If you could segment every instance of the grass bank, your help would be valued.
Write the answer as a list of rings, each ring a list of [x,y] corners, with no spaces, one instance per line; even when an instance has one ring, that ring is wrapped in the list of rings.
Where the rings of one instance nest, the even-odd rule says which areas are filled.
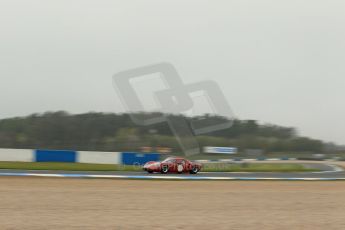
[[[0,169],[9,169],[32,170],[54,170],[77,171],[140,171],[142,170],[140,166],[121,165],[109,164],[97,164],[75,163],[44,162],[0,162]],[[204,164],[204,167],[202,171],[207,172],[301,172],[320,171],[317,169],[307,168],[300,164],[294,163],[241,163],[231,164],[221,163],[217,164],[213,163],[211,164]]]

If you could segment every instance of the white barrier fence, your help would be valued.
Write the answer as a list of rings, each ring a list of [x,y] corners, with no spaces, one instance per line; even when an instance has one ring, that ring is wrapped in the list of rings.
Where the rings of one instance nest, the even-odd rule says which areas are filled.
[[[79,151],[78,154],[77,159],[76,161],[80,163],[88,163],[107,164],[119,164],[121,161],[121,154],[118,152],[97,152],[83,151]]]
[[[117,164],[136,165],[140,165],[144,164],[149,161],[158,161],[160,157],[160,154],[154,153],[147,153],[125,152],[106,152],[84,151],[62,150],[41,150],[19,149],[0,149],[0,161],[25,162],[52,162],[83,163],[106,164]]]
[[[33,162],[34,160],[34,152],[33,150],[25,149],[0,149],[0,161],[8,161],[27,162]]]

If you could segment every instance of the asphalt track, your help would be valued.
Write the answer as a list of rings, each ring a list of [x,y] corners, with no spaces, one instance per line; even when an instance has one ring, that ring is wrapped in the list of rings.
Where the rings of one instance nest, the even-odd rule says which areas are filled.
[[[129,179],[152,179],[175,180],[297,180],[295,181],[302,180],[345,180],[345,171],[341,168],[333,164],[319,163],[303,163],[304,167],[316,168],[322,171],[318,172],[297,172],[287,173],[263,172],[259,173],[257,172],[253,173],[241,172],[200,172],[196,175],[186,174],[169,174],[165,175],[159,174],[149,174],[145,172],[111,171],[113,172],[87,171],[77,171],[31,170],[0,170],[0,176],[11,176],[46,177],[56,177],[79,178]]]

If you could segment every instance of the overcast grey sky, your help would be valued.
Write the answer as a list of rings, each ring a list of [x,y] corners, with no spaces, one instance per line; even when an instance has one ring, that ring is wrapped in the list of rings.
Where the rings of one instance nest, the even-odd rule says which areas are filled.
[[[61,0],[57,1],[37,0],[0,0],[0,118],[25,115],[36,112],[64,110],[74,113],[93,111],[120,112],[124,109],[112,86],[112,75],[119,71],[164,61],[172,63],[177,69],[185,82],[190,83],[210,79],[219,83],[237,117],[244,119],[255,119],[281,125],[297,127],[301,134],[345,145],[345,108],[343,104],[345,79],[345,0],[239,0],[235,1],[169,0],[125,0],[121,1],[111,0]]]

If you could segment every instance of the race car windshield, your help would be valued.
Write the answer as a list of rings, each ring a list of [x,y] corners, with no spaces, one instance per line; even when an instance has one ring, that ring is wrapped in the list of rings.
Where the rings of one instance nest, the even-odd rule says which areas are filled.
[[[163,161],[163,162],[167,163],[168,162],[175,162],[175,159],[168,158]]]

